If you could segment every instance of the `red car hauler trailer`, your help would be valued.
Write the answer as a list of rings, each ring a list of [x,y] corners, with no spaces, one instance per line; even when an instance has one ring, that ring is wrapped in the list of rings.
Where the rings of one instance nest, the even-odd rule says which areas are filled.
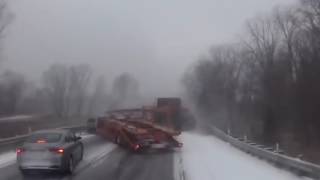
[[[98,118],[96,132],[100,135],[124,147],[137,151],[153,148],[178,148],[183,145],[174,138],[180,134],[180,130],[175,127],[175,120],[178,116],[181,110],[181,102],[179,98],[159,98],[156,107],[143,107],[139,109],[128,109],[108,111],[106,116]]]

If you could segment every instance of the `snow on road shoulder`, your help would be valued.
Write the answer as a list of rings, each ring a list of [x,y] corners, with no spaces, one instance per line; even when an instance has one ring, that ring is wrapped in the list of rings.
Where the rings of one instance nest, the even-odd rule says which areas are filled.
[[[187,179],[185,177],[185,173],[183,167],[183,163],[182,156],[180,152],[175,152],[174,157],[173,167],[174,169],[174,180],[183,180]]]
[[[182,133],[181,139],[184,145],[182,151],[183,167],[188,180],[254,180],[301,180],[306,178],[299,177],[287,171],[276,168],[264,161],[258,159],[234,148],[230,145],[212,136],[208,136],[190,133]]]
[[[15,163],[16,161],[16,153],[14,151],[10,151],[10,152],[1,153],[0,156],[0,168],[2,168],[10,165]]]
[[[82,162],[80,162],[79,166],[78,166],[76,171],[78,171],[78,172],[88,168],[88,167],[92,167],[93,168],[101,163],[102,160],[107,157],[109,153],[110,153],[115,149],[118,147],[114,144],[110,143],[106,141],[103,141],[98,144],[96,144],[93,146],[92,147],[90,146],[86,148],[85,147],[84,157]],[[88,137],[87,139],[89,139]]]
[[[103,144],[97,145],[93,148],[88,150],[87,148],[87,153],[85,154],[84,161],[94,162],[95,161],[103,157],[108,154],[116,148],[117,146],[113,144],[109,143],[105,143]]]

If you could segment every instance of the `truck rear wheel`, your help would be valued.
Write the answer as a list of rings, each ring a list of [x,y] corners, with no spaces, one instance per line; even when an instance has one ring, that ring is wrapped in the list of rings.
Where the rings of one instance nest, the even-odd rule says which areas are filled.
[[[117,136],[115,142],[117,143],[115,144],[121,145],[121,137],[119,136]]]
[[[28,175],[29,171],[25,169],[19,168],[20,171],[22,175]]]

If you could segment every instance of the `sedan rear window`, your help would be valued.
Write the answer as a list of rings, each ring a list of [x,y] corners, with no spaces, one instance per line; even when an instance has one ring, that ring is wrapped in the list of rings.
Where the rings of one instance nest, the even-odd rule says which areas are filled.
[[[26,142],[31,143],[52,143],[59,142],[62,136],[61,134],[57,133],[36,133],[38,134],[34,134],[29,137],[26,141]]]

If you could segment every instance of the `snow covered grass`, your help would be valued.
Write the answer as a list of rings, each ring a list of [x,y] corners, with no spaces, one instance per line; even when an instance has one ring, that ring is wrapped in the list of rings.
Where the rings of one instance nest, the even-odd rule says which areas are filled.
[[[180,138],[183,143],[182,154],[182,161],[187,180],[258,180],[300,180],[308,178],[298,177],[291,173],[281,169],[278,169],[264,161],[236,149],[230,145],[212,136],[201,135],[190,133],[182,133]]]
[[[17,116],[12,116],[4,117],[0,118],[0,121],[14,121],[23,120],[27,120],[33,117],[34,116],[28,115],[15,115]]]
[[[182,157],[180,152],[175,152],[173,165],[174,171],[174,179],[177,180],[185,180],[185,173],[183,168],[183,164]]]

